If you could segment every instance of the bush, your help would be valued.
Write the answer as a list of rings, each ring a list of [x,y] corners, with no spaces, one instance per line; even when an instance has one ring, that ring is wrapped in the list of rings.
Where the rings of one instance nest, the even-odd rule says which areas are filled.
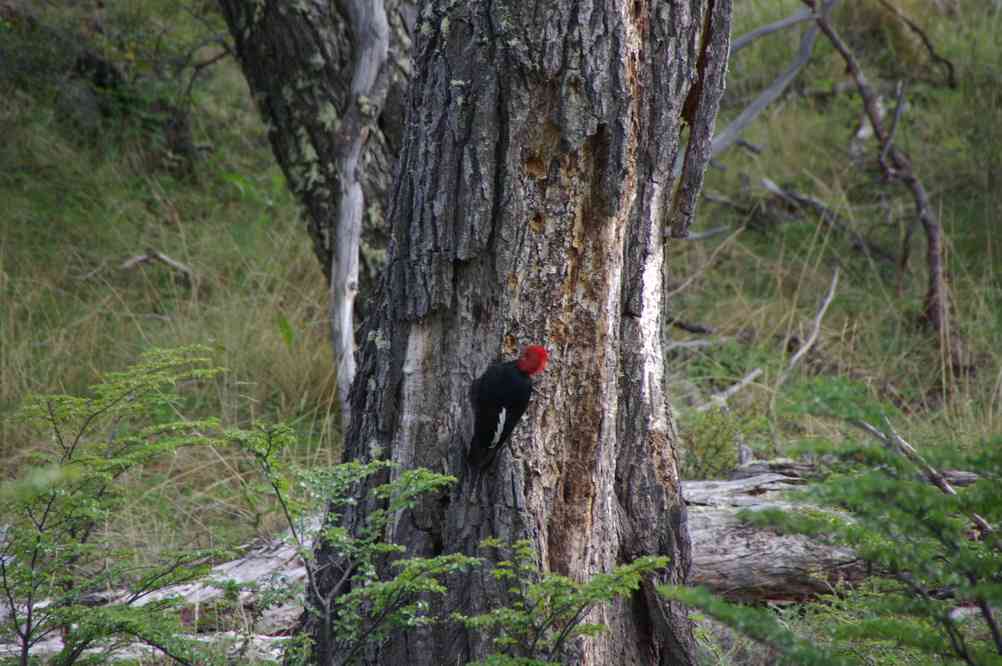
[[[4,521],[0,535],[0,640],[17,643],[24,664],[33,645],[59,633],[64,645],[51,663],[66,665],[82,661],[85,651],[107,647],[118,638],[142,641],[181,663],[191,663],[198,650],[194,643],[182,637],[173,599],[148,600],[169,586],[194,580],[205,572],[218,550],[190,550],[161,553],[157,562],[137,566],[134,550],[102,541],[102,531],[130,507],[125,476],[188,447],[204,446],[217,440],[207,432],[219,431],[216,419],[185,419],[180,383],[209,381],[218,374],[201,347],[146,353],[138,364],[93,386],[89,397],[54,395],[29,397],[15,418],[25,421],[39,438],[29,454],[33,469],[22,479],[5,484],[0,492],[0,513]]]

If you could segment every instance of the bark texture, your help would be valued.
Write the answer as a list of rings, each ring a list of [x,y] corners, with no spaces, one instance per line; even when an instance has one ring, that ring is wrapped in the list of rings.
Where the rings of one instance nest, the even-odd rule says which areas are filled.
[[[673,562],[660,580],[684,582],[691,557],[675,456],[676,433],[667,404],[662,346],[667,221],[686,227],[703,171],[726,68],[730,1],[658,2],[561,0],[538,2],[430,2],[417,19],[418,49],[407,124],[388,221],[393,229],[383,299],[363,331],[360,367],[351,394],[352,418],[345,449],[348,458],[390,457],[404,465],[447,471],[465,479],[452,493],[398,518],[389,537],[408,546],[411,555],[476,551],[483,537],[533,540],[544,568],[581,579],[646,554],[668,554]],[[552,355],[529,410],[505,451],[479,484],[471,484],[464,457],[473,426],[467,390],[493,360],[512,357],[529,342],[545,343]],[[684,611],[659,599],[652,580],[634,598],[595,613],[591,620],[607,624],[609,632],[576,646],[572,664],[687,664],[693,662],[691,633]],[[367,664],[459,664],[484,655],[489,646],[465,631],[446,625],[403,633],[367,656]],[[475,613],[501,594],[492,578],[480,572],[451,582],[445,606]],[[331,658],[327,629],[308,621],[321,662]],[[684,172],[675,178],[671,167],[684,154]],[[686,151],[684,122],[690,123],[692,138]],[[318,564],[333,556],[320,547]]]

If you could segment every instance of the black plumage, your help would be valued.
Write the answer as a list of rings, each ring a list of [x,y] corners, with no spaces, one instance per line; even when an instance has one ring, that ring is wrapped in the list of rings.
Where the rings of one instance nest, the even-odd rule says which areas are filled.
[[[527,409],[533,390],[533,384],[529,374],[520,369],[518,360],[491,365],[472,387],[472,399],[475,416],[475,428],[469,451],[469,460],[473,467],[482,470],[490,466],[509,438],[515,427]]]

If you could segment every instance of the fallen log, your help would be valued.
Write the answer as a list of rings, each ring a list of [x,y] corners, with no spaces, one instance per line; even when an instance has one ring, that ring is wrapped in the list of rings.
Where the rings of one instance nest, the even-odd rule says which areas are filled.
[[[753,461],[738,468],[731,480],[687,481],[682,484],[689,514],[688,524],[692,546],[691,584],[704,586],[730,599],[748,601],[771,599],[804,599],[829,591],[835,582],[859,580],[864,576],[863,566],[849,549],[828,546],[799,535],[781,535],[775,531],[743,524],[736,516],[741,509],[760,510],[770,508],[794,509],[797,505],[784,497],[787,492],[803,486],[812,466],[785,459],[769,461]],[[305,570],[295,548],[279,539],[251,551],[244,558],[215,567],[210,575],[211,579],[263,584],[278,576],[286,583],[304,582]],[[182,596],[193,604],[205,604],[222,594],[218,586],[194,582],[181,588],[160,592]],[[267,612],[262,633],[281,633],[285,622],[297,616],[301,607],[292,604]],[[254,603],[254,593],[245,589],[241,600],[246,604]]]
[[[683,483],[683,492],[688,508],[688,520],[692,551],[692,563],[689,584],[703,586],[724,597],[734,601],[803,600],[831,590],[836,582],[861,580],[865,574],[864,566],[850,549],[828,546],[799,535],[782,535],[775,531],[743,524],[737,513],[744,509],[756,511],[770,508],[793,509],[797,507],[783,495],[805,483],[800,477],[768,472],[726,481],[691,481]],[[767,465],[761,462],[752,462],[750,467]],[[784,467],[791,470],[793,465],[788,463]]]
[[[774,531],[744,524],[737,516],[741,509],[796,508],[784,494],[803,485],[812,466],[787,460],[752,461],[738,469],[731,480],[683,482],[683,492],[688,508],[688,523],[692,547],[692,563],[689,584],[704,586],[729,599],[741,601],[802,600],[830,591],[834,582],[860,580],[866,571],[850,550],[820,544],[798,535],[780,535]],[[245,585],[238,601],[248,610],[259,603],[259,593],[267,589],[272,581],[280,580],[283,585],[304,583],[306,571],[298,549],[279,538],[250,549],[244,557],[214,567],[204,581],[168,588],[135,602],[140,604],[167,597],[180,597],[191,612],[185,612],[186,623],[195,631],[199,612],[223,596],[223,582],[232,581]],[[260,619],[248,633],[199,633],[198,639],[214,643],[216,636],[229,653],[254,654],[263,659],[280,653],[280,637],[288,634],[303,608],[298,600],[255,614]],[[43,658],[62,649],[58,636],[32,647],[32,654]],[[132,644],[122,655],[108,656],[108,660],[132,657],[149,652],[148,648]],[[111,592],[106,601],[113,602],[124,595]],[[11,646],[0,645],[0,658]]]

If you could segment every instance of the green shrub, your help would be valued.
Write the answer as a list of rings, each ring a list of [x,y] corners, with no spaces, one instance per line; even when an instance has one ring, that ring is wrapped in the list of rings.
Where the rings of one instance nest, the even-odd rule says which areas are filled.
[[[216,419],[186,419],[180,383],[211,381],[220,371],[211,365],[204,348],[191,347],[170,351],[150,351],[129,371],[110,374],[85,397],[66,395],[30,396],[17,414],[38,437],[29,453],[32,470],[21,479],[4,484],[0,493],[0,514],[4,522],[0,536],[0,640],[18,644],[24,662],[35,643],[60,633],[64,644],[51,663],[72,664],[82,661],[85,650],[104,648],[122,637],[142,642],[183,663],[191,663],[198,650],[195,643],[182,637],[174,600],[167,598],[143,604],[148,597],[172,585],[191,581],[203,574],[219,551],[192,549],[161,553],[157,561],[139,567],[131,548],[102,540],[102,532],[129,508],[128,486],[122,480],[142,467],[186,449],[215,443]]]

